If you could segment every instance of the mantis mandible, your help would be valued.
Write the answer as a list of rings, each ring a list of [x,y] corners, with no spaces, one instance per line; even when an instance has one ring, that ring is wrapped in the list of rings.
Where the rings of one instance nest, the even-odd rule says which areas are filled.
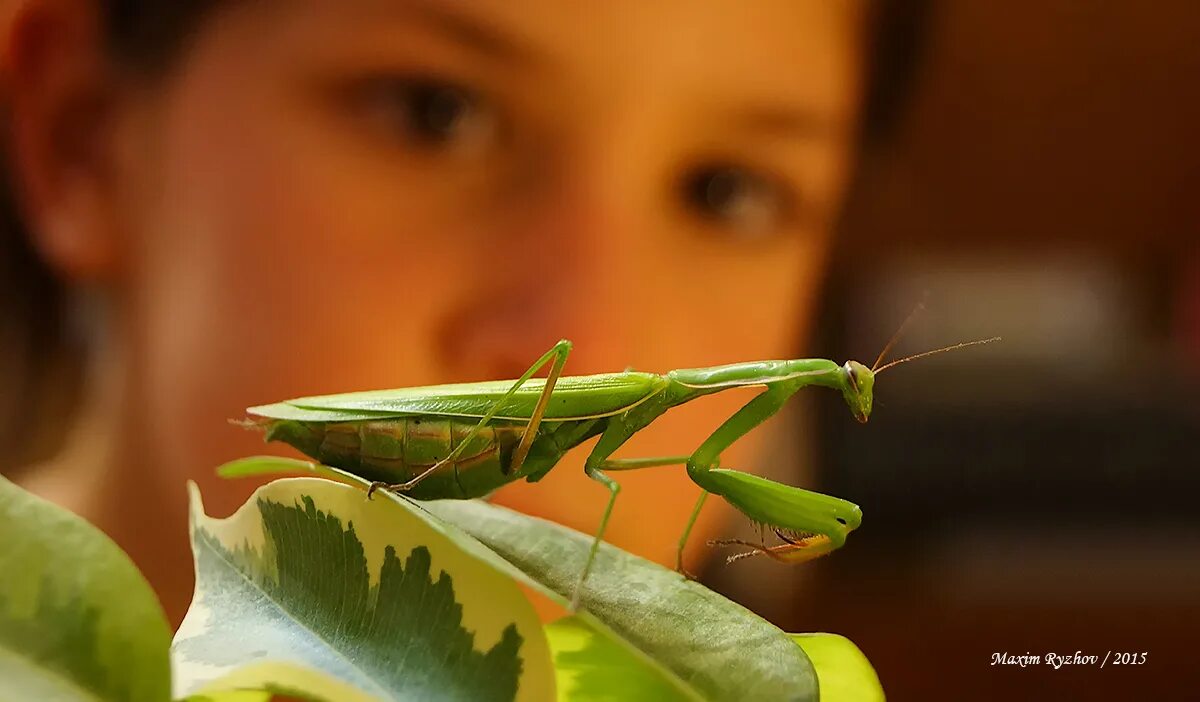
[[[677,545],[676,566],[683,573],[683,549],[708,494],[717,494],[753,521],[773,530],[785,543],[774,547],[731,540],[781,561],[801,563],[841,547],[863,519],[859,507],[851,502],[719,466],[720,455],[727,447],[775,413],[800,389],[813,384],[839,391],[859,423],[871,417],[875,377],[887,368],[922,356],[995,340],[967,342],[880,365],[896,337],[871,368],[852,360],[841,365],[826,359],[774,360],[675,370],[662,374],[631,371],[587,376],[561,376],[573,344],[560,340],[516,380],[454,384],[299,398],[246,410],[265,429],[266,441],[282,440],[319,462],[373,481],[368,495],[381,487],[419,500],[479,498],[517,479],[535,483],[548,473],[571,448],[599,435],[584,465],[585,474],[608,490],[609,499],[574,591],[571,607],[575,610],[621,487],[609,472],[683,464],[690,479],[702,489]],[[765,389],[734,413],[690,454],[647,458],[614,458],[612,454],[633,435],[672,408],[718,391],[757,385]],[[532,377],[549,363],[545,380]]]

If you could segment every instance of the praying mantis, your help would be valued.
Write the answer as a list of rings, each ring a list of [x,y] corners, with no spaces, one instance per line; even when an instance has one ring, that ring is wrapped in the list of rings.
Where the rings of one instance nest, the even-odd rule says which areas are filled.
[[[381,488],[419,500],[480,498],[517,479],[537,483],[570,449],[599,436],[584,464],[585,474],[610,492],[607,503],[574,591],[570,607],[576,608],[621,488],[610,472],[676,465],[685,466],[688,477],[702,489],[678,542],[675,567],[683,573],[683,549],[708,494],[717,494],[753,521],[773,531],[784,543],[774,546],[734,540],[714,543],[744,545],[759,553],[784,562],[804,562],[838,549],[862,522],[861,509],[848,501],[719,466],[722,451],[775,413],[801,388],[813,385],[840,391],[853,416],[864,424],[871,416],[876,376],[891,367],[926,355],[994,341],[999,337],[967,342],[882,364],[899,331],[870,368],[853,360],[841,365],[826,359],[773,360],[674,370],[661,374],[632,371],[584,376],[561,376],[573,344],[561,339],[516,380],[478,382],[308,397],[248,408],[253,423],[265,429],[266,441],[281,440],[317,461],[372,481],[368,495]],[[674,407],[723,390],[758,385],[765,389],[734,413],[690,454],[643,458],[613,458],[613,454],[634,434]],[[532,377],[549,364],[545,379]]]

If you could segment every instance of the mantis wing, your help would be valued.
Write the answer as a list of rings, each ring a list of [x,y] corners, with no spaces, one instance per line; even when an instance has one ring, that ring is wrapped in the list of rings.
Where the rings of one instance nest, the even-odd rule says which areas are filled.
[[[515,381],[509,380],[392,389],[300,398],[278,403],[248,408],[248,414],[273,419],[287,419],[303,421],[363,421],[409,415],[443,415],[481,418],[512,386]],[[661,376],[649,373],[626,372],[608,374],[563,377],[558,380],[545,413],[545,421],[575,420],[608,416],[622,412],[663,390],[668,381]],[[521,421],[529,418],[545,385],[544,379],[531,379],[523,384],[499,409],[495,418]]]

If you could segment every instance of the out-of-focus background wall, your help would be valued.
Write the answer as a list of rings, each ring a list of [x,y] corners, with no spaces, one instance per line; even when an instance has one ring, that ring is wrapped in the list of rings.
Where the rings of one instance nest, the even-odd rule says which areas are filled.
[[[843,632],[861,646],[877,667],[891,699],[1183,699],[1197,690],[1196,653],[1200,637],[1200,412],[1197,401],[1200,346],[1200,4],[1186,1],[1124,2],[942,0],[931,4],[913,93],[892,140],[867,153],[818,318],[822,332],[809,349],[816,355],[870,361],[915,303],[925,297],[928,308],[901,344],[898,354],[998,334],[1004,342],[890,370],[876,383],[876,414],[865,428],[854,423],[837,397],[807,397],[816,425],[802,425],[818,488],[860,503],[866,519],[847,549],[817,564],[789,596],[742,595],[789,629]],[[992,653],[1077,652],[1148,652],[1143,667],[1070,668],[991,666]],[[716,573],[720,586],[741,593],[737,574]]]

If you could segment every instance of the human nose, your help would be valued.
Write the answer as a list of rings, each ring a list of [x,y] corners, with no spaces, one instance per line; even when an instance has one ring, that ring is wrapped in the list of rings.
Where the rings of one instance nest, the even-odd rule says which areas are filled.
[[[576,342],[568,373],[617,369],[628,360],[630,316],[636,306],[629,299],[629,282],[636,274],[636,239],[646,227],[646,218],[639,215],[635,189],[614,171],[608,158],[560,155],[548,160],[510,192],[511,198],[496,210],[488,227],[499,244],[492,252],[468,299],[460,301],[442,336],[447,355],[465,372],[496,378],[516,377],[555,340],[566,337]]]

